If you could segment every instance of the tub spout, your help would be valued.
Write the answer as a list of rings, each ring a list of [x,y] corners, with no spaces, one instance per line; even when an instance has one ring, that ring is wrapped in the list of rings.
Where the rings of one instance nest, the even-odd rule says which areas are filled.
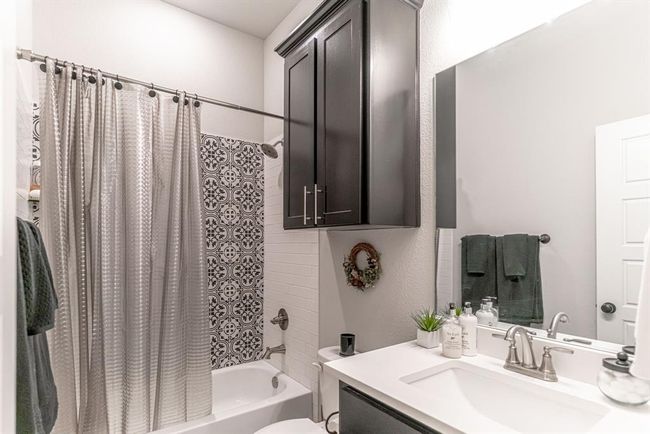
[[[284,344],[283,344],[273,347],[266,347],[265,351],[262,356],[261,359],[270,359],[272,354],[278,353],[279,354],[285,354],[286,352],[286,348]]]

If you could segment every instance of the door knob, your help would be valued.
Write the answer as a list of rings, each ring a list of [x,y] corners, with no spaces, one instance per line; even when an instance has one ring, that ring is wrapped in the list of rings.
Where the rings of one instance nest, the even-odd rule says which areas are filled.
[[[616,312],[616,305],[610,302],[606,302],[601,305],[601,311],[607,314],[611,314]]]

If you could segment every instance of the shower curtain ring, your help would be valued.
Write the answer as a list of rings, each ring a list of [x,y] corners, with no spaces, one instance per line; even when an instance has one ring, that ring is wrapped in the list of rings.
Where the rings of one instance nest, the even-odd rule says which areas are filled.
[[[116,80],[117,80],[114,85],[115,88],[119,90],[121,90],[123,86],[119,79],[119,74],[116,74]]]
[[[185,91],[183,91],[185,95],[184,96],[184,105],[188,105],[189,101],[187,97],[187,92]]]
[[[156,93],[154,89],[154,85],[152,81],[150,84],[151,84],[151,88],[148,94],[149,94],[150,97],[155,97]]]
[[[61,73],[61,68],[57,66],[59,63],[59,62],[58,58],[55,58],[55,74],[57,74]]]
[[[179,101],[178,93],[178,89],[176,89],[175,94],[176,95],[172,98],[173,102],[178,103]]]
[[[198,99],[198,95],[199,94],[195,93],[195,99],[194,106],[198,108],[200,105],[200,101]]]
[[[42,72],[46,72],[46,64],[48,57],[49,56],[45,56],[44,59],[43,63],[39,66],[39,68]]]
[[[96,77],[93,74],[92,68],[89,69],[88,82],[91,84],[95,84],[97,81]]]

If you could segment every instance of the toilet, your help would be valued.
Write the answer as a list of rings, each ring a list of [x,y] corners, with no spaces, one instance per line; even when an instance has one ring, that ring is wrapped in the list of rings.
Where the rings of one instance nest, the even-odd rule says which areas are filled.
[[[317,423],[308,418],[301,418],[282,421],[267,426],[255,432],[255,434],[320,434],[327,433],[325,426],[325,421]],[[332,377],[321,370],[319,377],[323,414],[324,419],[339,409],[338,394],[338,380]],[[321,365],[324,363],[342,358],[339,354],[339,346],[333,346],[320,349],[318,352],[318,361]],[[338,431],[338,414],[330,418],[329,427],[330,431]]]

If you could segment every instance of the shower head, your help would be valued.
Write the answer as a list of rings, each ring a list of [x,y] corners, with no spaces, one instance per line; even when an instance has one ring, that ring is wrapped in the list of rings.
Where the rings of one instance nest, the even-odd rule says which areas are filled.
[[[261,151],[262,149],[263,154],[272,159],[276,159],[278,157],[278,153],[276,149],[275,150],[276,146],[283,144],[283,140],[279,140],[272,145],[264,143],[260,145]]]

